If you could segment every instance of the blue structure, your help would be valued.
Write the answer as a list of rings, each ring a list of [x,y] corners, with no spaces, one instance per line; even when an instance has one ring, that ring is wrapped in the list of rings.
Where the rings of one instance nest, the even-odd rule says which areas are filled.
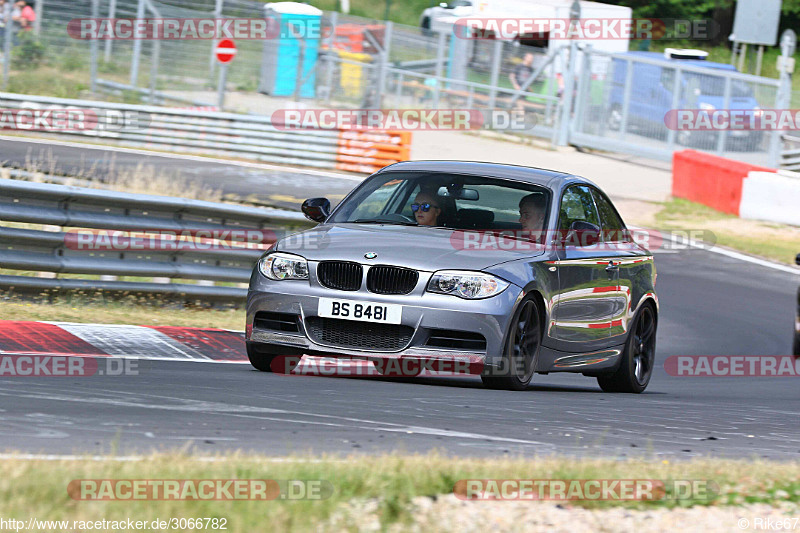
[[[297,88],[298,71],[302,69],[301,78],[300,97],[312,99],[315,95],[315,68],[319,48],[322,11],[308,5],[295,2],[280,2],[265,5],[265,17],[278,20],[280,34],[275,38],[267,39],[264,44],[259,87],[260,92],[275,96],[293,96]]]

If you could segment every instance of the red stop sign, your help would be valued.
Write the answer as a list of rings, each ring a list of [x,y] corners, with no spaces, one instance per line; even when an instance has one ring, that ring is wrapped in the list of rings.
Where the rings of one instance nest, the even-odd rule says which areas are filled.
[[[217,43],[215,50],[215,54],[218,61],[223,64],[229,63],[235,56],[237,52],[236,46],[233,40],[229,39],[223,39]]]

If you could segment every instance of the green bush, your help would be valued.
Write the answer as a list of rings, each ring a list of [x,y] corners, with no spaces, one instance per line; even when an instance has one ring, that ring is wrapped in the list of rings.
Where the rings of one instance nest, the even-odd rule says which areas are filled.
[[[19,44],[13,49],[12,56],[12,65],[14,69],[21,70],[34,70],[40,66],[44,60],[46,49],[45,45],[38,41],[34,35],[30,32],[20,32],[18,36]]]
[[[56,66],[56,67],[68,72],[71,72],[88,68],[88,62],[86,58],[86,53],[74,49],[70,49],[65,53],[61,55]]]

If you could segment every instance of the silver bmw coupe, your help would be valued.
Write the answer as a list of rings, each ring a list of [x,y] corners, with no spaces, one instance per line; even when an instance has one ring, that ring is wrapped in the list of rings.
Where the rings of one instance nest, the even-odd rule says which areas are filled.
[[[318,226],[278,241],[258,261],[250,281],[247,305],[246,341],[249,358],[256,370],[275,371],[275,358],[301,354],[356,358],[369,361],[404,360],[467,361],[480,375],[487,388],[525,390],[535,373],[573,372],[596,378],[603,391],[640,393],[648,386],[654,365],[659,304],[655,291],[656,271],[651,253],[635,242],[609,198],[588,179],[555,171],[499,164],[449,161],[414,161],[393,164],[367,178],[333,209],[325,197],[305,200],[301,209]]]

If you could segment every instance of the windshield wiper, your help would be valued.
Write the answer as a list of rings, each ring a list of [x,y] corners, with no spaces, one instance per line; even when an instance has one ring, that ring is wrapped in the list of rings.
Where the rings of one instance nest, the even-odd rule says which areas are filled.
[[[369,219],[366,218],[362,219],[357,219],[351,223],[370,224],[385,224],[396,225],[413,226],[417,226],[418,224],[410,222],[396,220],[384,219]]]

